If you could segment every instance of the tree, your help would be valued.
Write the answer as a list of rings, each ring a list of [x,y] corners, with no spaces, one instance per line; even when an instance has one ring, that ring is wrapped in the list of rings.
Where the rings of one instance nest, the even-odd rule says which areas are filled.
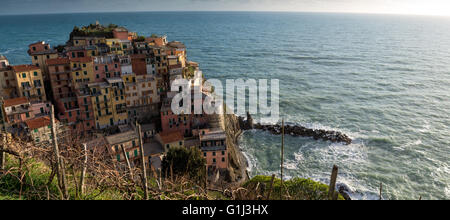
[[[172,169],[173,175],[188,175],[192,179],[199,179],[203,177],[205,172],[205,168],[206,162],[205,158],[202,156],[202,152],[197,148],[192,148],[188,149],[183,147],[174,147],[170,148],[166,156],[162,162],[162,172],[170,174]]]

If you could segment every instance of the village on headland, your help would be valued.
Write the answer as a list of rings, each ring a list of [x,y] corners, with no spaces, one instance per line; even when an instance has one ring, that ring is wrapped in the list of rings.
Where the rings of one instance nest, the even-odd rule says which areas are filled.
[[[1,130],[3,136],[9,135],[20,138],[33,146],[52,147],[52,127],[56,126],[57,136],[68,136],[75,137],[79,143],[86,144],[89,151],[99,153],[115,162],[128,163],[132,166],[139,166],[141,157],[139,147],[142,140],[147,170],[161,170],[161,161],[171,147],[197,148],[201,150],[210,174],[226,173],[230,182],[240,178],[244,180],[244,175],[226,172],[233,166],[235,171],[244,163],[240,157],[236,158],[235,144],[236,138],[227,134],[223,115],[191,114],[174,114],[169,106],[176,92],[170,92],[171,81],[178,78],[192,79],[196,76],[202,78],[199,64],[188,60],[186,46],[178,41],[168,41],[166,36],[153,35],[145,37],[113,24],[105,26],[98,23],[83,27],[75,27],[66,44],[54,47],[43,41],[29,44],[28,52],[32,64],[10,64],[7,57],[0,55]],[[190,89],[202,91],[203,97],[210,96],[211,92],[200,84],[192,84]],[[52,113],[57,121],[52,125]],[[138,132],[137,126],[141,127],[141,136]]]

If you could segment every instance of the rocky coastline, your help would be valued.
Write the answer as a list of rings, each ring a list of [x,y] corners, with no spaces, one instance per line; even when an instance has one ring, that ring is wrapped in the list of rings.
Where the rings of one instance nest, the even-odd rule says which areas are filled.
[[[321,129],[314,129],[308,128],[298,125],[284,125],[285,134],[290,135],[296,137],[311,137],[317,140],[330,141],[334,143],[342,143],[348,145],[352,143],[352,139],[345,134],[338,131],[332,131]],[[282,135],[282,126],[278,124],[272,125],[265,125],[258,123],[254,124],[252,117],[248,112],[246,121],[243,117],[238,117],[239,123],[242,130],[249,130],[256,129],[260,130],[267,131],[275,135]]]

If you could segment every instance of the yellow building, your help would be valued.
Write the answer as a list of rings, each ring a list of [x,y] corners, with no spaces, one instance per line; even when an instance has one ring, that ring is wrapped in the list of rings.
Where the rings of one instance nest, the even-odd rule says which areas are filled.
[[[40,67],[41,70],[45,80],[49,79],[49,73],[48,68],[45,62],[49,59],[53,59],[58,57],[58,52],[54,49],[51,48],[49,44],[48,44],[43,41],[39,41],[41,42],[34,43],[29,45],[28,55],[29,54],[30,55],[32,62],[33,65]]]
[[[72,67],[71,74],[72,82],[75,86],[75,88],[79,88],[83,85],[94,82],[95,81],[95,77],[93,65],[93,61],[92,57],[81,57],[79,58],[71,58],[70,61],[71,69]]]
[[[106,43],[106,39],[103,37],[82,37],[74,36],[72,40],[72,44],[75,46],[85,46],[102,44]]]
[[[128,116],[126,110],[126,102],[123,82],[121,78],[111,78],[104,82],[94,83],[89,84],[88,86],[90,89],[92,96],[93,109],[95,118],[95,122],[98,129],[103,129],[108,127],[117,125],[126,124],[128,120]]]
[[[109,48],[110,49],[110,53],[120,55],[124,55],[123,48],[123,43],[122,45],[121,40],[114,38],[108,38],[110,39],[106,39],[106,44]]]
[[[45,101],[47,100],[44,87],[44,82],[42,73],[40,68],[36,66],[32,65],[19,65],[12,67],[14,71],[16,79],[16,84],[18,95],[21,97],[28,97],[31,102],[38,101]]]
[[[127,123],[128,116],[127,114],[126,107],[125,89],[123,81],[121,78],[117,77],[118,78],[111,78],[107,79],[107,81],[111,88],[111,97],[113,108],[113,115],[114,123],[115,125]]]

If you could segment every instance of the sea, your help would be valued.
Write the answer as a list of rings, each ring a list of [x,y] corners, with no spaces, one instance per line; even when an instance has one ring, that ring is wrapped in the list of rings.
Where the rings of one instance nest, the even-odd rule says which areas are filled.
[[[339,166],[338,183],[346,185],[350,189],[352,199],[378,199],[381,183],[383,199],[450,199],[450,17],[322,13],[266,12],[126,12],[120,13],[88,13],[32,15],[0,15],[0,53],[6,56],[13,65],[32,63],[27,51],[28,44],[43,40],[55,46],[66,42],[73,27],[98,22],[105,24],[114,23],[147,36],[152,34],[167,35],[169,40],[182,41],[187,47],[188,59],[199,63],[205,77],[223,80],[230,79],[279,79],[280,115],[287,123],[322,129],[341,131],[353,138],[353,143],[349,145],[314,140],[309,138],[286,136],[284,166],[285,178],[307,178],[328,183],[333,165]],[[240,145],[249,163],[250,176],[280,174],[280,160],[281,138],[263,131],[246,131],[240,139]]]

